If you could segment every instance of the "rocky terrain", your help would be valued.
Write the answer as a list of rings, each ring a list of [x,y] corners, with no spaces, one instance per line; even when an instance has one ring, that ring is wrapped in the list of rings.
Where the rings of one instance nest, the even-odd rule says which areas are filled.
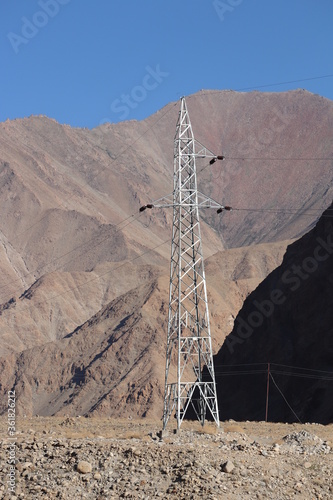
[[[59,296],[50,303],[41,293],[41,287],[35,286],[23,297],[14,304],[10,302],[0,318],[3,357],[0,361],[2,397],[0,407],[4,412],[6,391],[15,387],[17,395],[17,410],[21,415],[85,414],[92,412],[100,415],[127,416],[160,416],[164,391],[165,342],[167,330],[168,292],[169,278],[163,269],[145,265],[140,267],[124,266],[120,275],[123,282],[113,280],[113,293],[127,286],[127,291],[114,299],[72,332],[66,328],[82,310],[87,315],[94,304],[102,295],[102,286],[106,287],[110,274],[101,282],[91,282],[91,295],[96,294],[90,304],[78,288],[75,292],[76,302],[68,302],[68,294],[63,297],[63,288],[55,288],[55,279],[50,293],[57,289]],[[261,245],[226,251],[207,260],[207,281],[212,284],[209,292],[210,308],[214,330],[214,352],[217,352],[233,322],[233,318],[247,296],[271,270],[281,262],[287,242]],[[64,312],[60,318],[54,315],[53,323],[61,320],[66,334],[56,336],[56,324],[52,330],[44,328],[48,335],[37,337],[40,331],[36,326],[34,309],[45,309],[45,318],[49,318],[56,307]],[[16,310],[16,318],[20,318],[20,309],[23,313],[28,309],[31,316],[25,322],[17,320],[15,335],[22,347],[13,353],[13,336],[6,324],[14,306]],[[224,259],[223,275],[218,273],[219,259]]]
[[[17,414],[64,415],[93,414],[108,416],[159,416],[163,388],[171,229],[172,213],[167,210],[138,211],[142,205],[172,191],[173,143],[179,103],[172,103],[145,120],[103,125],[92,130],[72,128],[41,115],[0,123],[0,273],[0,394],[4,397],[9,389],[17,389]],[[332,200],[332,101],[299,90],[285,93],[206,91],[188,97],[187,102],[195,137],[213,151],[225,154],[225,160],[209,165],[202,159],[197,164],[199,189],[218,201],[233,206],[234,211],[221,214],[205,210],[201,215],[214,352],[218,351],[233,327],[234,320],[245,299],[271,271],[281,263],[287,244],[313,228],[321,212]],[[7,411],[2,396],[0,412]]]
[[[332,426],[243,422],[221,422],[220,430],[208,423],[203,429],[198,423],[184,422],[179,434],[174,434],[172,426],[160,436],[160,423],[147,419],[136,421],[90,418],[45,418],[19,419],[17,423],[15,455],[16,453],[15,492],[9,492],[7,483],[9,447],[6,419],[1,418],[1,481],[0,486],[1,496],[4,500],[25,499],[98,499],[139,498],[216,499],[241,500],[245,498],[262,500],[267,498],[277,500],[300,499],[331,499],[333,494],[333,481]]]

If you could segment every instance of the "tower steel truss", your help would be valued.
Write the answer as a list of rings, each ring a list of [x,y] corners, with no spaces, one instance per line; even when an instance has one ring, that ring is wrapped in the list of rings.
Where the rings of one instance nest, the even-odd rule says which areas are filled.
[[[174,179],[172,196],[158,200],[154,207],[173,206],[173,222],[171,256],[169,303],[166,357],[164,410],[163,417],[163,430],[175,411],[178,431],[188,409],[192,407],[197,418],[204,425],[207,411],[219,427],[219,416],[214,369],[208,305],[199,216],[199,206],[220,209],[226,208],[197,191],[196,158],[211,158],[210,164],[224,157],[215,155],[194,139],[192,128],[185,100],[182,97],[174,144]]]

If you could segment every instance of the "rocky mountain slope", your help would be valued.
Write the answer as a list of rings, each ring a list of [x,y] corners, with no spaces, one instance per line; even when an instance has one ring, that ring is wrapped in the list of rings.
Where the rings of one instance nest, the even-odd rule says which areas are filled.
[[[234,327],[215,359],[221,418],[261,420],[265,417],[267,389],[268,367],[270,362],[270,377],[268,418],[272,421],[293,421],[329,423],[333,421],[333,273],[333,205],[331,205],[311,231],[288,247],[282,263],[248,296],[235,320]]]
[[[0,124],[0,268],[2,279],[0,286],[0,380],[2,393],[17,386],[19,411],[27,414],[82,413],[120,414],[125,410],[134,415],[159,414],[163,380],[171,225],[172,213],[165,209],[139,213],[139,207],[172,191],[173,141],[179,105],[172,103],[145,120],[103,125],[93,130],[72,128],[42,116],[8,121]],[[222,152],[227,159],[210,166],[201,159],[197,165],[200,190],[222,203],[233,205],[234,211],[220,215],[205,210],[202,214],[202,227],[212,321],[213,344],[216,353],[232,328],[234,319],[245,298],[281,261],[288,240],[303,234],[316,223],[320,208],[332,197],[333,155],[332,138],[333,106],[330,100],[300,90],[278,94],[206,91],[188,97],[187,102],[195,137],[217,154]]]
[[[3,394],[15,386],[17,397],[17,410],[19,414],[36,415],[48,415],[59,414],[82,415],[93,413],[99,415],[160,417],[163,405],[165,352],[167,322],[169,277],[163,267],[126,265],[122,268],[121,279],[112,280],[112,286],[107,282],[113,276],[112,269],[98,281],[95,273],[87,279],[83,273],[63,273],[63,280],[54,281],[39,287],[37,281],[18,301],[7,303],[0,316],[2,355],[0,359],[1,387]],[[281,262],[287,242],[279,242],[226,251],[207,260],[206,267],[214,350],[216,353],[233,324],[233,319],[246,297],[262,280],[273,269]],[[69,283],[79,286],[90,280],[87,296],[80,288],[64,294]],[[90,316],[92,309],[113,293],[118,295],[95,314]],[[216,269],[222,259],[224,263],[224,275],[218,280]],[[82,325],[73,329],[73,323],[84,315],[90,317]],[[5,398],[2,399],[0,411],[5,411]],[[53,297],[56,289],[58,293],[55,299],[48,300],[48,293]],[[52,330],[47,326],[48,321],[52,322]],[[10,323],[14,318],[16,322],[14,328]],[[16,337],[13,343],[13,328]],[[15,353],[12,345],[18,346]]]
[[[103,125],[93,130],[72,128],[42,116],[4,122],[0,124],[0,204],[2,213],[0,239],[3,250],[0,265],[9,278],[2,292],[8,298],[17,289],[10,282],[14,275],[23,289],[49,270],[88,270],[102,261],[113,261],[134,256],[148,240],[158,243],[170,236],[171,212],[156,211],[150,215],[145,214],[136,222],[114,235],[119,223],[132,214],[138,214],[139,207],[172,191],[173,140],[179,104],[173,103],[142,122],[134,121]],[[215,231],[207,228],[204,234],[209,253],[221,249],[221,236],[229,248],[266,241],[291,239],[304,233],[316,219],[317,213],[302,215],[304,209],[326,207],[332,198],[333,152],[332,139],[333,105],[331,101],[301,90],[277,94],[271,93],[204,92],[188,97],[188,108],[196,138],[217,154],[223,152],[226,159],[208,167],[204,159],[197,162],[199,188],[220,202],[238,208],[228,218],[212,213],[201,214]],[[168,249],[161,247],[157,252],[168,258]],[[264,213],[244,209],[271,209]],[[88,243],[100,240],[96,247]],[[276,209],[286,209],[281,213],[274,213]],[[149,225],[144,232],[142,224]]]

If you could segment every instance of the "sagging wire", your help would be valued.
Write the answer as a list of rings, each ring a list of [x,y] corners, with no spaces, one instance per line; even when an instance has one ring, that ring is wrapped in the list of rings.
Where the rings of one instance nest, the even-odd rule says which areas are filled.
[[[74,287],[68,289],[63,292],[33,304],[23,305],[19,312],[21,312],[31,307],[36,307],[54,300],[65,295],[69,293],[80,289],[93,282],[98,280],[103,277],[116,271],[128,264],[133,262],[138,259],[154,251],[158,248],[169,242],[169,237],[168,239],[151,248],[148,249],[135,257],[131,259],[127,260],[118,266],[108,271],[88,280],[81,284]]]
[[[233,90],[238,92],[255,90],[265,88],[290,84],[316,80],[328,78],[332,78],[333,74],[329,74],[325,75],[322,75],[313,77],[294,80],[280,82],[261,85],[250,87],[237,88]],[[187,99],[192,98],[196,96],[200,96],[216,94],[220,94],[221,90],[217,91],[200,92],[199,94],[192,94],[186,97]]]
[[[125,148],[120,151],[114,158],[112,158],[110,163],[112,164],[118,161],[121,156],[130,149],[140,140],[152,129],[153,129],[158,122],[175,107],[179,103],[175,102],[172,106],[171,104],[166,111],[156,120],[149,126],[147,128],[138,138],[134,140],[131,144],[125,145]],[[32,224],[32,225],[20,232],[15,235],[16,237],[20,235],[25,233],[45,219],[48,215],[48,212],[46,214]],[[96,175],[93,180],[95,180],[104,172],[111,169],[107,168]],[[55,210],[59,208],[62,207],[64,202],[60,202],[60,203],[51,209]],[[75,193],[73,192],[72,196],[66,197],[66,203],[72,199]],[[89,185],[89,182],[83,182],[80,186],[81,188]]]
[[[116,229],[115,233],[111,235],[110,234],[100,240],[96,240],[96,236],[75,247],[69,251],[55,258],[36,269],[32,270],[25,274],[21,277],[6,283],[0,286],[0,290],[21,281],[29,276],[34,275],[38,271],[39,276],[35,278],[35,282],[42,276],[41,271],[56,262],[71,254],[77,250],[87,245],[92,242],[94,242],[89,248],[86,252],[82,253],[63,263],[59,267],[52,270],[52,272],[59,271],[61,266],[62,268],[78,258],[86,254],[90,251],[106,241],[112,236],[119,231],[125,229],[129,225],[135,222],[139,218],[140,214],[137,212],[127,217],[112,227]],[[23,286],[11,293],[14,294],[19,293]],[[129,221],[124,226],[120,227],[125,221]]]
[[[286,403],[289,408],[292,412],[299,422],[300,423],[302,424],[302,422],[299,418],[298,416],[290,405],[282,392],[275,381],[275,380],[271,373],[270,372],[270,377],[273,382],[275,386]]]

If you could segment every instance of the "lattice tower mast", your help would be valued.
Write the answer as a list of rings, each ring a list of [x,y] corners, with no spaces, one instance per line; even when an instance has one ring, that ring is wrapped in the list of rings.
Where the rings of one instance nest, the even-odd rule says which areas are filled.
[[[200,228],[199,207],[225,208],[197,191],[196,157],[212,157],[211,163],[224,157],[216,156],[195,140],[185,100],[182,97],[174,144],[173,222],[171,253],[170,285],[165,380],[165,390],[163,424],[164,430],[171,415],[175,410],[178,430],[191,404],[199,421],[204,425],[207,409],[219,427],[219,416],[214,369],[206,285]],[[204,381],[202,372],[204,365],[206,374]]]

